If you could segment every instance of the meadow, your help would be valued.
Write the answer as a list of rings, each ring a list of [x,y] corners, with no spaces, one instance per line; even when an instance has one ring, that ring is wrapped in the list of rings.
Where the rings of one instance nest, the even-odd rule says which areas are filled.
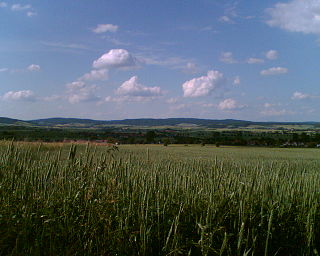
[[[58,143],[43,144],[2,141],[0,145],[0,255],[265,255],[317,255],[320,250],[320,207],[320,149],[302,149],[249,147],[231,147],[168,145],[121,145],[117,148],[111,146],[86,144],[78,145]]]

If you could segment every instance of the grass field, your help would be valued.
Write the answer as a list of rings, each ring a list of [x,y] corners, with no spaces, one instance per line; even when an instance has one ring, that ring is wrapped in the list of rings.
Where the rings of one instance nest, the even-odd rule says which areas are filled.
[[[117,149],[100,145],[45,144],[0,142],[0,255],[317,255],[320,250],[320,207],[320,149],[290,149],[200,146],[122,145]]]

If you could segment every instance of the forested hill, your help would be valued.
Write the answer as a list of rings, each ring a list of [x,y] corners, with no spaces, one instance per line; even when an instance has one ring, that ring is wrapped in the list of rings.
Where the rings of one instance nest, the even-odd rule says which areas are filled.
[[[16,119],[9,118],[5,117],[0,117],[0,125],[17,125],[28,126],[33,125],[28,121],[24,121]]]
[[[8,125],[31,126],[58,127],[79,127],[90,128],[119,125],[126,126],[145,126],[149,127],[170,126],[175,126],[179,127],[188,126],[196,126],[211,128],[241,128],[258,126],[261,127],[285,126],[289,127],[300,126],[308,126],[311,128],[316,128],[320,127],[320,122],[256,122],[250,121],[229,119],[219,120],[206,119],[188,118],[178,118],[156,119],[149,118],[135,119],[114,120],[108,121],[87,119],[69,118],[54,118],[31,120],[27,121],[2,117],[0,117],[0,125]]]

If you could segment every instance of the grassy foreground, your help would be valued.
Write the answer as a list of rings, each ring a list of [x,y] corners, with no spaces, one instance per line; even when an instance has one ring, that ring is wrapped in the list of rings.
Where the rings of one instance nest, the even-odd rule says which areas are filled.
[[[317,255],[320,250],[320,185],[320,150],[313,149],[222,148],[193,146],[120,146],[118,151],[110,147],[62,144],[43,144],[0,142],[0,255]]]

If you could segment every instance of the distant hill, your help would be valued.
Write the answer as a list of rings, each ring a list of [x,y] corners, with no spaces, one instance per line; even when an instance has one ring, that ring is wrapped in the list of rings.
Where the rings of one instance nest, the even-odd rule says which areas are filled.
[[[109,125],[110,124],[118,124],[136,126],[176,126],[182,124],[189,124],[207,127],[218,126],[216,127],[222,126],[224,127],[229,125],[242,126],[247,126],[253,123],[249,121],[235,120],[228,119],[224,120],[212,120],[208,119],[186,118],[169,118],[167,119],[129,119],[121,120],[107,121]]]
[[[51,126],[58,125],[79,124],[92,125],[99,125],[104,124],[108,121],[102,121],[87,119],[69,118],[49,118],[47,119],[42,119],[27,121],[30,123],[37,125]]]
[[[9,118],[5,117],[0,117],[0,124],[5,125],[25,125],[29,126],[31,124],[27,121],[24,121],[16,119]]]
[[[37,125],[49,126],[64,125],[84,125],[88,126],[111,125],[139,126],[148,126],[146,127],[155,126],[177,126],[181,124],[187,124],[200,126],[207,127],[225,127],[229,126],[238,127],[245,127],[254,123],[249,121],[227,119],[223,120],[198,119],[196,118],[178,118],[156,119],[149,118],[135,119],[114,120],[108,121],[94,120],[88,119],[66,118],[49,118],[47,119],[43,119],[28,121],[31,123]]]
[[[10,125],[27,126],[62,127],[94,128],[118,125],[129,126],[142,126],[146,127],[161,126],[178,126],[176,127],[186,126],[214,128],[240,128],[253,127],[255,126],[268,128],[277,126],[278,127],[308,126],[315,128],[320,128],[320,122],[257,122],[242,120],[226,119],[220,120],[189,118],[178,118],[156,119],[150,118],[134,119],[114,120],[108,121],[87,119],[69,118],[54,118],[40,119],[27,121],[2,117],[0,117],[0,125]]]

